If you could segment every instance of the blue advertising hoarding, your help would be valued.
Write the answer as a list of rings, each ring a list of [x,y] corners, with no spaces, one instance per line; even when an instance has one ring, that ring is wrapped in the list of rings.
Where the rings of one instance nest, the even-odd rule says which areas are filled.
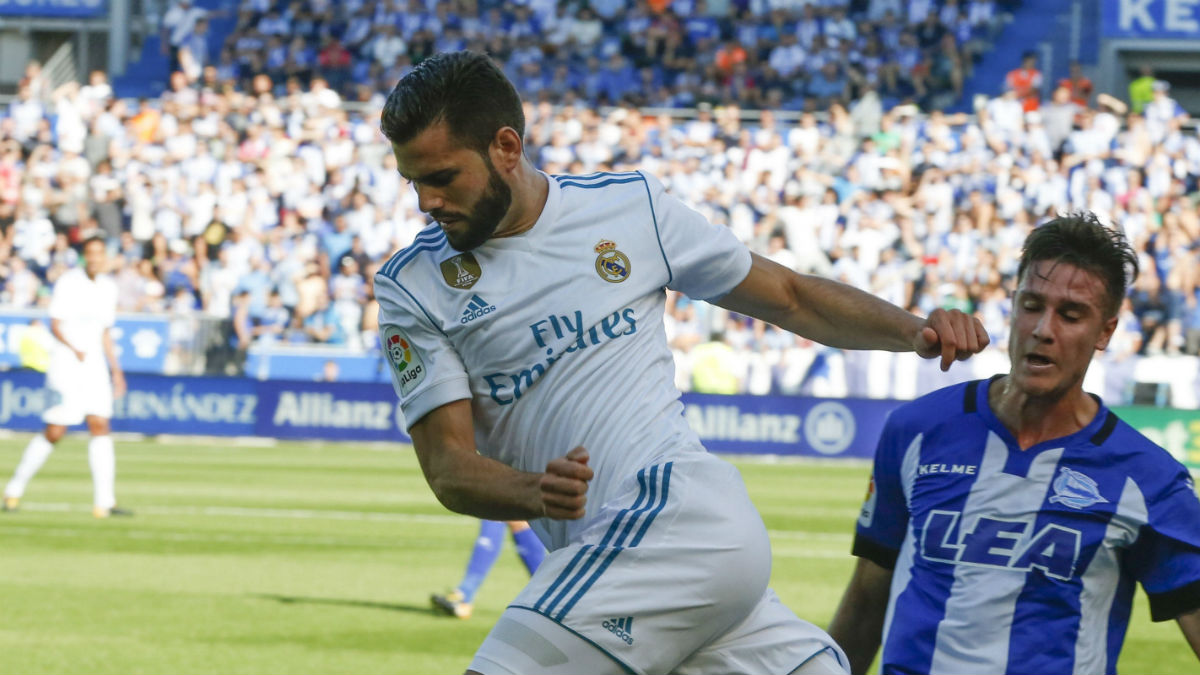
[[[115,346],[123,369],[130,373],[162,373],[168,349],[168,318],[148,315],[120,315],[111,331]],[[33,319],[40,319],[48,331],[49,321],[45,311],[5,310],[0,312],[0,367],[17,367],[21,365],[18,353],[20,342]]]
[[[107,0],[0,0],[0,15],[7,16],[25,16],[79,18],[99,18],[105,16],[108,10]]]
[[[410,442],[402,412],[392,388],[389,384],[316,382],[168,376],[129,374],[127,394],[114,405],[113,429],[121,432],[226,436],[256,436],[285,439]],[[903,402],[885,400],[683,394],[684,416],[711,452],[769,454],[816,457],[870,458],[888,412]],[[0,428],[31,431],[42,428],[41,416],[47,401],[42,374],[27,370],[0,371]]]
[[[683,394],[685,417],[709,451],[721,453],[797,455],[801,456],[871,458],[888,413],[904,402],[891,400],[855,399],[824,399],[807,397]]]
[[[244,372],[249,376],[264,380],[275,379],[310,380],[321,380],[327,361],[337,365],[338,381],[386,383],[390,382],[389,366],[379,350],[364,354],[352,352],[340,347],[316,346],[252,346],[247,353]]]
[[[256,421],[259,417],[257,383],[250,380],[231,378],[176,377],[130,374],[127,378],[128,391],[125,396],[114,401],[113,431],[152,434],[187,434],[223,436],[250,436],[256,433]],[[0,428],[18,430],[34,430],[42,428],[41,414],[47,403],[44,375],[30,370],[16,370],[0,373]]]
[[[407,442],[411,440],[405,432],[404,418],[396,396],[391,386],[353,383],[327,383],[292,381],[257,381],[259,414],[254,434],[261,436],[288,439],[315,439]]]
[[[1200,39],[1200,0],[1102,0],[1102,33],[1104,37],[1117,38],[1160,39]]]

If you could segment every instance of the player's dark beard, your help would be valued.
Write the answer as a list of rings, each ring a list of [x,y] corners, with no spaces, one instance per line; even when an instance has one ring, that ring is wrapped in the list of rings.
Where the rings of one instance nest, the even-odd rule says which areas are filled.
[[[446,230],[447,239],[452,248],[459,251],[473,250],[491,238],[511,206],[512,198],[511,189],[504,181],[488,160],[489,179],[486,189],[473,208],[470,214],[465,217],[467,226],[464,231],[452,233]]]

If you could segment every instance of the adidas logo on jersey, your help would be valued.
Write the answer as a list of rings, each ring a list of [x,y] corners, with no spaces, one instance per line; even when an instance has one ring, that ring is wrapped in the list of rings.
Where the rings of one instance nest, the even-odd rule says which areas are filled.
[[[496,305],[490,305],[476,293],[470,300],[467,307],[463,312],[460,323],[464,325],[496,310]]]
[[[634,640],[631,634],[632,628],[633,616],[622,618],[614,618],[606,620],[602,623],[603,627],[624,641],[627,645],[632,645]]]

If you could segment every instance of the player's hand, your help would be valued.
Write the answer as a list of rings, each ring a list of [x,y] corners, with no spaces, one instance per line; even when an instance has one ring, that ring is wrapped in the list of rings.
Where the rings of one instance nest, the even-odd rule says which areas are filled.
[[[565,456],[549,461],[539,483],[539,487],[544,515],[548,518],[562,520],[573,520],[581,518],[585,512],[587,486],[595,473],[587,464],[589,455],[585,448],[579,446],[569,451]]]
[[[984,349],[990,341],[986,332],[979,320],[958,310],[936,309],[931,313],[914,339],[913,346],[917,354],[924,358],[941,357],[941,370],[946,372],[955,360],[964,360]]]
[[[86,353],[78,349],[72,348],[72,350],[75,355],[80,362],[85,361]]]
[[[114,398],[120,398],[124,396],[128,388],[122,371],[113,371],[112,375],[113,393]]]

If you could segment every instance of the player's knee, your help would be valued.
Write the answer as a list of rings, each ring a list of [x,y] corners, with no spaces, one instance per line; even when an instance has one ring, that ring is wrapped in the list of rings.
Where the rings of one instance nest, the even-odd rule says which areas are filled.
[[[92,416],[87,419],[88,428],[91,435],[96,436],[107,435],[110,430],[109,421],[103,418]]]
[[[50,443],[55,444],[65,435],[66,427],[59,425],[46,425],[44,432],[44,436]]]

